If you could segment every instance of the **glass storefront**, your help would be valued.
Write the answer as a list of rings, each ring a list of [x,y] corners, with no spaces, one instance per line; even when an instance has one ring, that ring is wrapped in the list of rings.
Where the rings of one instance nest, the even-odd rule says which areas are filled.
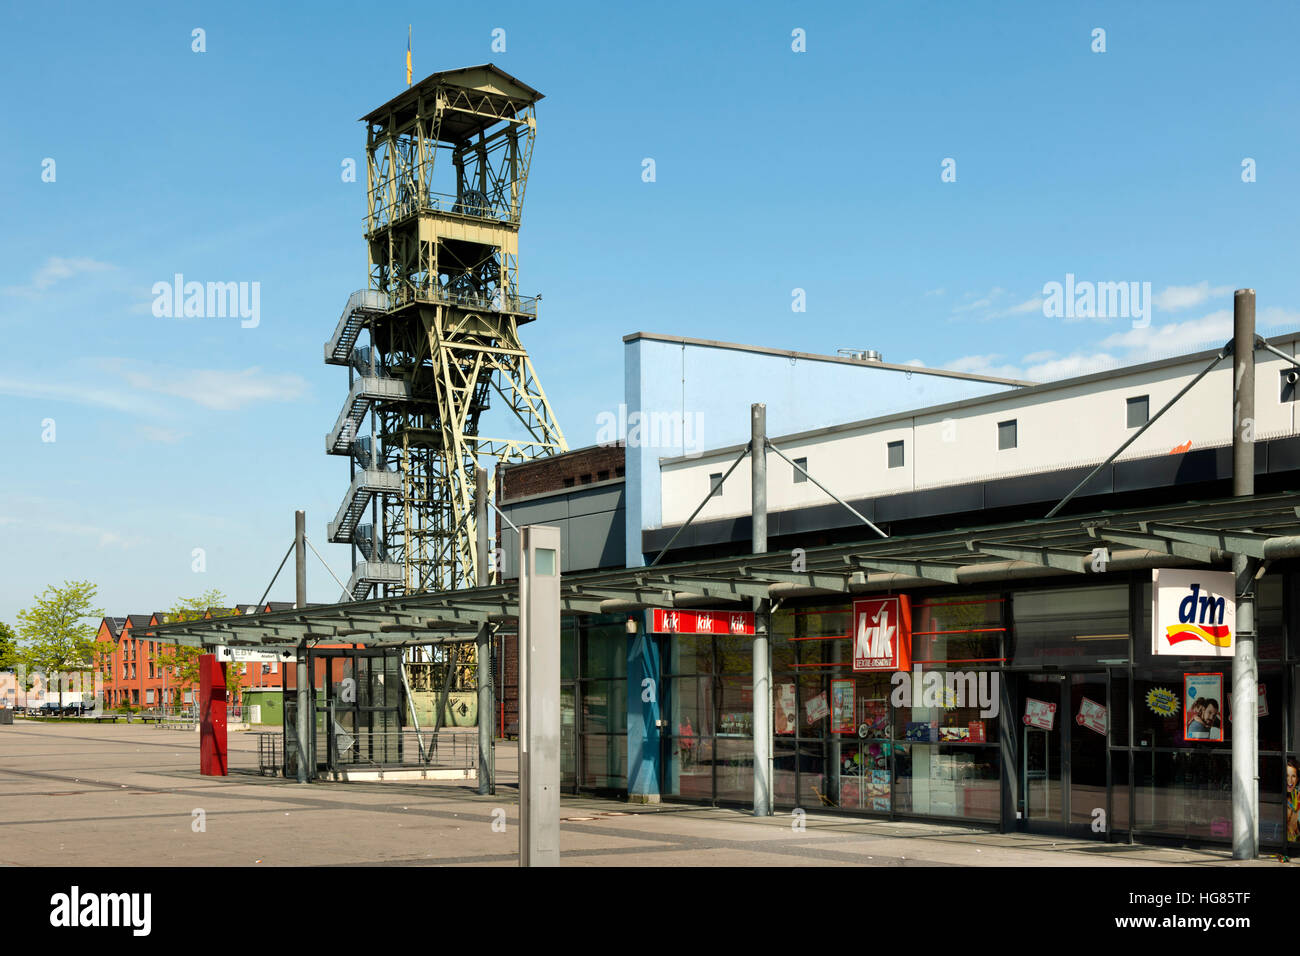
[[[853,605],[849,599],[782,607],[772,616],[773,799],[777,809],[813,808],[871,815],[932,817],[1108,839],[1149,837],[1222,844],[1230,841],[1231,670],[1227,662],[1151,657],[1150,578],[1136,576],[1103,585],[1024,587],[1005,592],[912,594],[912,674],[853,671]],[[725,804],[753,802],[751,648],[748,638],[662,636],[666,735],[662,793],[667,798]],[[1300,683],[1300,640],[1283,626],[1295,575],[1275,570],[1259,581],[1256,612],[1260,667],[1261,841],[1265,849],[1300,840],[1300,762],[1296,758],[1300,719],[1293,702]],[[1181,707],[1186,679],[1201,680],[1223,698],[1210,707],[1212,736],[1187,739],[1191,716]]]

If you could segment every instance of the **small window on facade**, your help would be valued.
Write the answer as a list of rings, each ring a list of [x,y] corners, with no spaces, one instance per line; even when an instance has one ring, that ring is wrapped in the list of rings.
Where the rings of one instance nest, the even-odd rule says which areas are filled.
[[[620,478],[625,476],[625,471],[624,466],[617,466],[615,470],[615,477]]]
[[[610,472],[608,470],[598,471],[597,480],[602,482],[609,480],[610,476]]]
[[[806,457],[794,459],[795,465],[799,467],[793,470],[793,483],[806,483],[808,480],[807,476],[797,469],[803,469],[806,473],[808,466],[808,460]]]
[[[888,462],[888,468],[904,467],[904,441],[897,441],[895,442],[889,442],[887,446]]]
[[[1149,416],[1149,395],[1127,398],[1127,428],[1139,427],[1147,423]]]
[[[1017,420],[1010,420],[998,423],[998,446],[999,450],[1013,449],[1017,447]]]
[[[580,477],[580,483],[584,485],[591,483],[592,479],[591,474],[585,474]]]
[[[710,486],[710,497],[719,497],[722,493],[722,472],[710,474],[709,478]]]
[[[1296,387],[1300,382],[1300,368],[1289,366],[1280,371],[1280,403],[1296,403]]]

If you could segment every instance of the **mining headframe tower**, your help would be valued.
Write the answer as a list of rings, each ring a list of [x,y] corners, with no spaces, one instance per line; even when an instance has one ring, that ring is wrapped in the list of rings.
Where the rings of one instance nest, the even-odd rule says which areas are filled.
[[[326,452],[349,458],[351,482],[328,530],[329,540],[353,545],[353,572],[346,586],[354,600],[473,586],[478,581],[474,500],[477,465],[550,456],[568,448],[520,337],[520,327],[537,319],[539,296],[523,297],[517,287],[519,227],[536,129],[535,109],[540,93],[491,64],[434,73],[361,118],[366,125],[368,287],[352,294],[324,351],[325,363],[348,367],[349,389],[341,411],[326,439]],[[480,434],[480,420],[495,398],[508,424],[498,436]]]

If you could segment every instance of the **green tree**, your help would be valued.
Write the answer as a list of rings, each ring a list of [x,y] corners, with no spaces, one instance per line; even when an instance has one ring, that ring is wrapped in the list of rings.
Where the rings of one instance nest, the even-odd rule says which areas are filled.
[[[178,599],[173,608],[164,615],[164,623],[176,623],[203,619],[210,610],[214,618],[232,616],[237,613],[235,608],[227,607],[225,596],[220,590],[211,589],[195,597]],[[179,691],[195,688],[199,681],[199,657],[203,652],[200,648],[176,645],[159,652],[160,663],[169,670]],[[231,665],[226,668],[227,698],[232,704],[238,701],[241,675],[238,665]]]
[[[31,669],[44,671],[51,678],[62,672],[90,670],[94,666],[98,622],[104,615],[103,609],[92,606],[98,589],[89,581],[65,581],[63,587],[51,586],[35,599],[35,606],[17,613],[18,629],[24,644],[20,652]]]
[[[16,670],[25,664],[22,653],[13,630],[6,624],[0,621],[0,670]]]

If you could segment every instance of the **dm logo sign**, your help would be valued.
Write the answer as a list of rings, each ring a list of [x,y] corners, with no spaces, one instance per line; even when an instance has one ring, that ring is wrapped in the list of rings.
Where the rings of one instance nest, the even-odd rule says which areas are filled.
[[[885,671],[908,670],[911,665],[911,619],[909,598],[903,596],[855,601],[853,620],[853,671]]]
[[[1232,573],[1222,572],[1157,569],[1153,573],[1153,655],[1162,656],[1227,658],[1235,656],[1235,582]]]

